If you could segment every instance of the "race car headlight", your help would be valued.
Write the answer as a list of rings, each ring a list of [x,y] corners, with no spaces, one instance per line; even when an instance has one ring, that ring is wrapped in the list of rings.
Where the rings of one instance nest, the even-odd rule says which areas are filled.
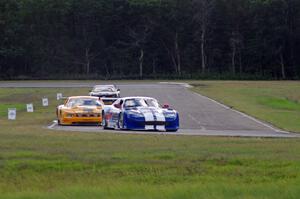
[[[175,118],[176,117],[176,113],[164,113],[164,116],[167,118]]]
[[[66,113],[65,116],[67,118],[71,118],[75,116],[75,114],[71,113]]]

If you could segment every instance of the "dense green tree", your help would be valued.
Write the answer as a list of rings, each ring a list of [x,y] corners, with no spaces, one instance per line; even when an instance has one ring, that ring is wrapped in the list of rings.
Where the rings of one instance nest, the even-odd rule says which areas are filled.
[[[35,78],[101,78],[105,79],[118,78],[195,78],[208,77],[239,78],[248,77],[257,78],[296,79],[300,78],[300,0],[109,0],[0,0],[0,79]]]

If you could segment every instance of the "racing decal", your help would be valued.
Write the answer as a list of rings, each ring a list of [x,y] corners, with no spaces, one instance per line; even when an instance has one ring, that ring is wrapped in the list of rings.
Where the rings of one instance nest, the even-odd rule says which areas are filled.
[[[146,124],[145,126],[145,130],[156,130],[163,131],[165,130],[165,126],[164,124],[166,120],[165,115],[164,117],[163,111],[153,108],[138,108],[139,112],[142,113],[145,119]]]
[[[145,117],[145,121],[153,121],[154,123],[154,125],[146,125],[145,128],[147,131],[148,129],[159,130],[164,131],[165,129],[165,125],[158,125],[157,122],[165,122],[166,120],[164,115],[163,112],[153,108],[149,109],[146,112],[146,109],[143,113]],[[146,118],[147,115],[147,120]]]
[[[161,111],[153,110],[153,114],[155,115],[156,119],[156,121],[160,121],[165,122],[166,120],[164,115]]]
[[[145,122],[150,122],[155,121],[153,113],[148,109],[143,108],[139,109],[139,110],[143,115],[145,119]],[[154,130],[155,128],[155,126],[153,125],[145,125],[145,130]]]
[[[164,114],[163,115],[162,111],[156,110],[152,110],[155,120],[155,121],[160,122],[165,122],[166,120]],[[165,131],[165,125],[155,125],[155,129],[161,131]]]
[[[149,121],[154,121],[154,116],[152,112],[147,109],[140,109],[140,111],[144,116],[146,122]]]

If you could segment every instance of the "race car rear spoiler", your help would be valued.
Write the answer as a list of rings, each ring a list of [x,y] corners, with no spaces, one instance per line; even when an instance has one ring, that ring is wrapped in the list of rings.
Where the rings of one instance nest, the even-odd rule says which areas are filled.
[[[104,97],[99,99],[102,100],[105,106],[106,105],[110,105],[114,103],[118,98],[106,98]]]

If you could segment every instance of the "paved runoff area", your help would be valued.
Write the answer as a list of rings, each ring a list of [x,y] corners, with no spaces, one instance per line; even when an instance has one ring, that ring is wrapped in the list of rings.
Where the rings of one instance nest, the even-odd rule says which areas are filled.
[[[146,96],[153,97],[159,100],[161,104],[168,104],[179,112],[180,116],[180,130],[176,133],[140,131],[120,131],[104,130],[100,127],[92,126],[93,127],[83,126],[58,126],[55,122],[48,127],[49,128],[59,130],[73,131],[94,132],[121,133],[146,134],[162,134],[189,135],[222,136],[261,137],[299,137],[300,135],[292,133],[284,132],[245,114],[232,109],[209,98],[193,92],[189,90],[187,84],[170,83],[166,82],[156,83],[123,83],[119,84],[116,82],[117,87],[121,89],[121,96]],[[96,84],[96,82],[61,82],[0,82],[0,87],[56,87],[73,87],[90,88]]]

